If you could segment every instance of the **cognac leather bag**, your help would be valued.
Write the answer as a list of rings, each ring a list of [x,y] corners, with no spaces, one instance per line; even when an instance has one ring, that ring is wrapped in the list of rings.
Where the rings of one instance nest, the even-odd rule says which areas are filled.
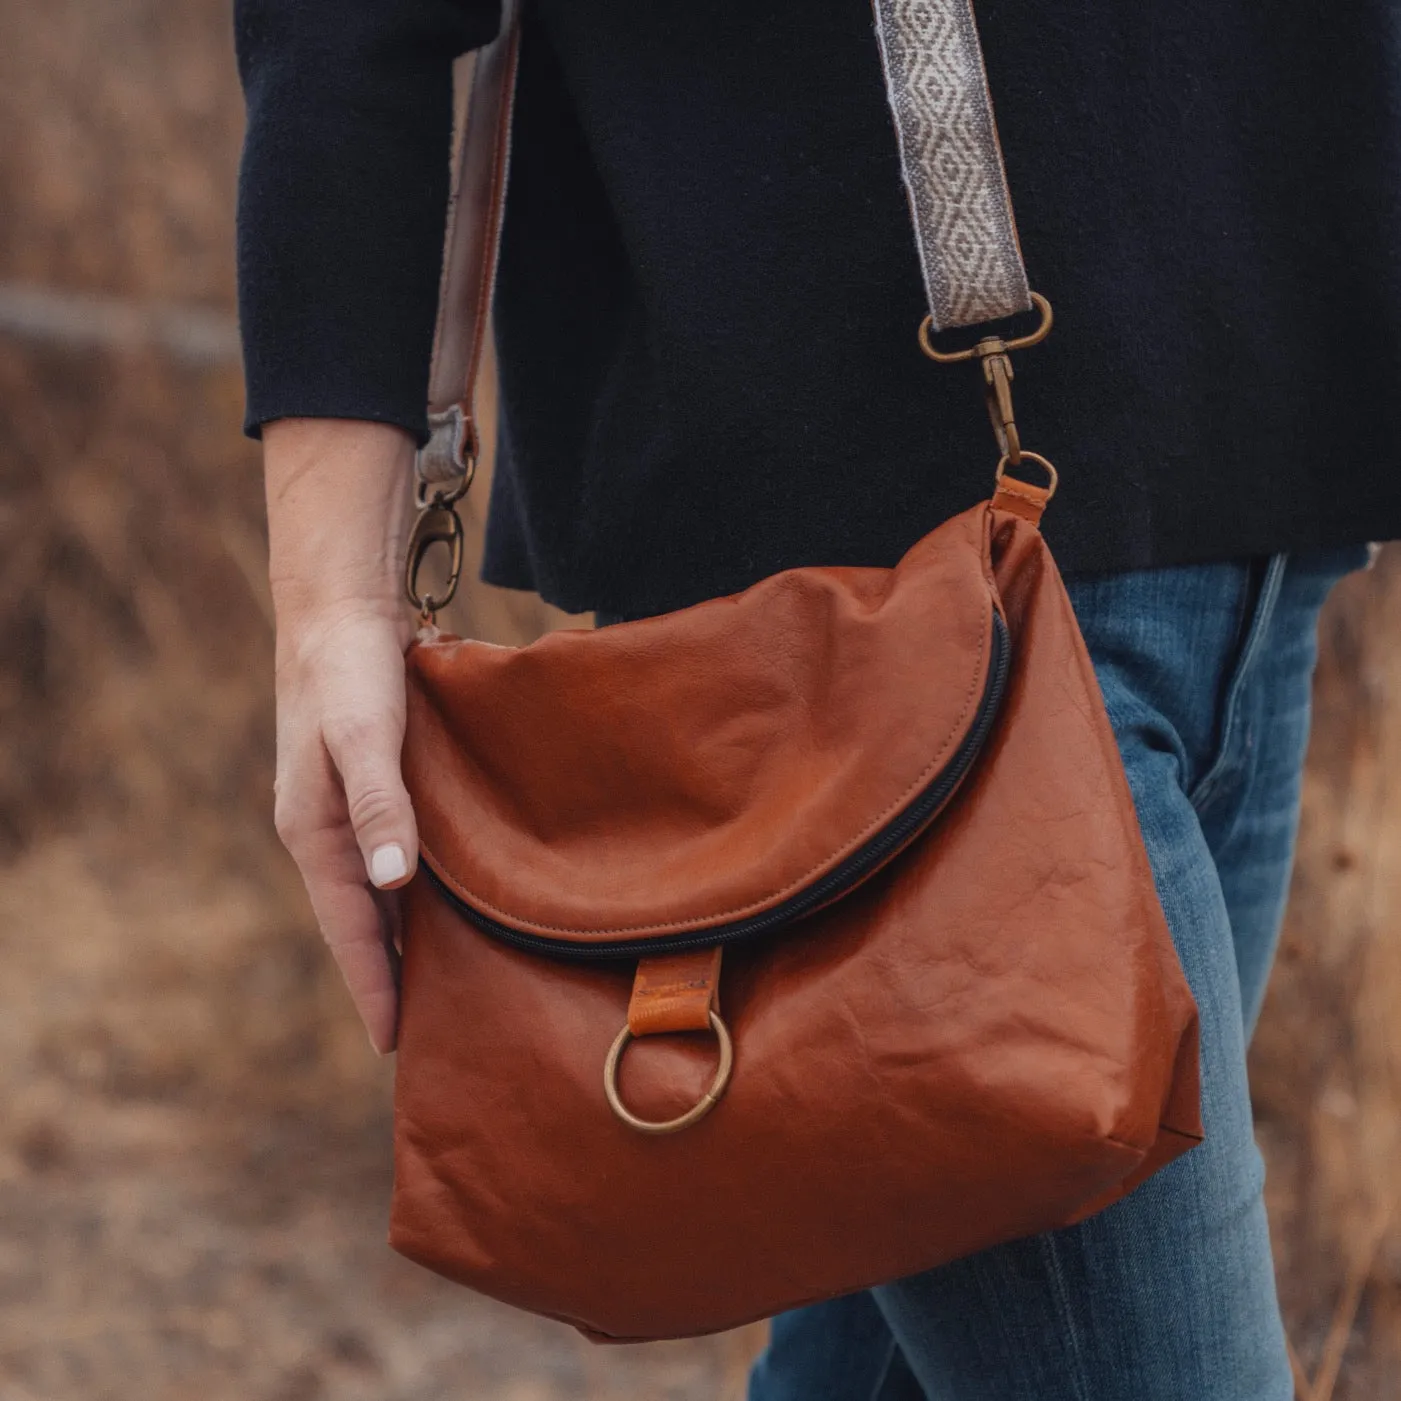
[[[1199,1139],[1196,1009],[1174,953],[1093,669],[1038,523],[1055,481],[1034,481],[1012,419],[1005,343],[988,336],[976,349],[1005,455],[991,499],[934,529],[894,569],[801,567],[687,610],[594,631],[566,630],[513,650],[424,630],[409,651],[405,774],[421,827],[421,870],[406,892],[391,1243],[414,1261],[495,1297],[618,1341],[714,1331],[934,1266],[999,1242],[1073,1222],[1112,1202]],[[425,506],[409,569],[434,542],[461,540],[451,505],[475,446],[468,412],[505,163],[515,28],[477,61],[444,281],[444,334],[458,338],[458,402],[439,403],[420,469]],[[957,240],[924,236],[950,214],[919,180],[937,118],[908,107],[920,45],[962,42],[965,62],[936,65],[984,124],[984,222],[1010,218],[967,0],[936,0],[961,28],[908,31],[931,6],[877,0],[877,24],[937,328],[1028,306],[1014,235],[999,245],[1012,290],[937,261]]]

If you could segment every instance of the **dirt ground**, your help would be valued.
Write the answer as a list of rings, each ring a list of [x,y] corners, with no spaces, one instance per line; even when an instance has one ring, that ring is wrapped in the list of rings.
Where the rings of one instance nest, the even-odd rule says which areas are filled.
[[[761,1330],[695,1343],[611,1350],[443,1284],[385,1248],[390,1067],[371,1056],[315,934],[299,883],[271,833],[271,639],[256,453],[240,436],[241,384],[225,353],[125,332],[85,345],[61,317],[45,328],[0,330],[0,1087],[0,1401],[208,1400],[213,1401],[721,1401],[736,1397]],[[1330,612],[1299,884],[1253,1067],[1286,1312],[1307,1370],[1338,1368],[1338,1401],[1389,1401],[1401,1395],[1401,1234],[1377,1222],[1394,1184],[1401,1087],[1398,1037],[1401,801],[1384,779],[1401,764],[1401,671],[1380,644],[1401,618],[1401,563],[1393,559]],[[116,298],[127,308],[186,307],[225,323],[232,310],[231,216],[240,114],[229,46],[227,0],[0,0],[0,284]],[[477,589],[458,623],[495,640],[516,640],[558,620],[532,600]],[[128,325],[103,302],[78,317]]]
[[[634,1350],[598,1350],[569,1331],[460,1292],[385,1249],[389,1067],[376,1064],[348,1016],[292,891],[253,872],[201,873],[157,859],[132,868],[124,855],[106,862],[89,839],[53,839],[13,864],[0,887],[0,926],[9,974],[2,1003],[4,1140],[0,1153],[0,1398],[87,1401],[204,1397],[243,1401],[481,1398],[521,1401],[654,1397],[690,1401],[736,1393],[744,1355],[725,1340]]]

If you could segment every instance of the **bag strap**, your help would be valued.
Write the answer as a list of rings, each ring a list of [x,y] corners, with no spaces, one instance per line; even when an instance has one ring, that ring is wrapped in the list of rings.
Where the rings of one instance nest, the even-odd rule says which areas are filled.
[[[1001,319],[1032,308],[971,0],[872,0],[889,104],[897,136],[903,176],[934,329],[940,331]]]
[[[930,313],[919,328],[919,342],[925,354],[940,364],[977,359],[981,365],[986,403],[1000,453],[995,504],[1036,523],[1059,482],[1054,467],[1038,454],[1023,452],[1013,409],[1011,351],[1037,345],[1052,329],[1050,302],[1029,289],[971,0],[872,0],[888,100],[900,152],[901,166]],[[991,334],[963,351],[941,351],[932,343],[931,334],[1009,317],[1034,307],[1041,317],[1035,332],[1010,340]],[[1020,469],[1026,457],[1035,462],[1048,479],[1045,487],[1007,476],[1006,468]]]
[[[444,252],[428,391],[429,442],[418,453],[417,470],[421,496],[441,498],[443,486],[466,492],[481,446],[475,419],[474,399],[489,327],[509,164],[512,116],[519,45],[516,0],[504,0],[499,37],[484,48],[462,55],[454,64],[454,125],[450,189]]]
[[[1048,472],[1050,487],[1031,487],[1041,508],[1056,486],[1055,470],[1042,458],[1022,451],[1012,410],[1010,352],[1040,342],[1052,327],[1050,303],[1028,289],[971,0],[872,0],[877,39],[930,313],[919,329],[919,341],[927,356],[942,363],[979,359],[989,412],[1002,456],[997,471],[1000,497],[1010,489],[1004,471],[1030,457]],[[510,133],[519,45],[518,0],[503,0],[500,33],[493,43],[458,60],[454,67],[455,121],[451,190],[428,401],[430,438],[415,459],[421,513],[409,546],[405,588],[426,622],[453,596],[462,558],[462,529],[453,506],[471,484],[480,448],[473,404],[489,323],[510,153]],[[989,335],[967,350],[940,351],[930,334],[1008,317],[1035,306],[1042,318],[1036,331],[1011,341]],[[437,543],[448,544],[454,562],[445,594],[420,597],[416,580],[422,558]]]

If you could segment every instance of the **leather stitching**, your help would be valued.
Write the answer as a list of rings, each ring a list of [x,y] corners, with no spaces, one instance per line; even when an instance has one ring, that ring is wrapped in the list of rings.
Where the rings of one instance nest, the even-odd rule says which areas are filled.
[[[997,487],[998,493],[1016,497],[1038,506],[1044,506],[1046,497],[1044,490],[1037,493],[1033,490],[1004,477]]]

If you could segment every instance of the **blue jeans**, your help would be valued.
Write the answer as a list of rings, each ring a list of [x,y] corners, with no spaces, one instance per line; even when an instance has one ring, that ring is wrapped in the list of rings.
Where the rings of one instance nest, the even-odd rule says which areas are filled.
[[[1294,1393],[1277,1302],[1246,1072],[1246,1046],[1261,1005],[1283,910],[1293,854],[1320,606],[1336,580],[1365,561],[1363,547],[1254,561],[1117,574],[1075,582],[1069,588],[1121,749],[1163,905],[1201,1014],[1202,1104],[1207,1139],[1116,1205],[1077,1226],[1006,1245],[905,1280],[780,1316],[750,1379],[749,1401],[1259,1401],[1291,1401]]]

